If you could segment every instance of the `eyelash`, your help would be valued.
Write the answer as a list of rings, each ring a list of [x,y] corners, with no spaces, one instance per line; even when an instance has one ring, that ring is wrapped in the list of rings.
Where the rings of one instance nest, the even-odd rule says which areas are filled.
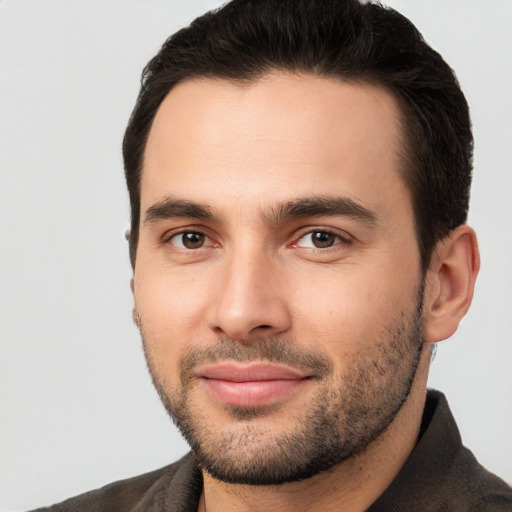
[[[346,246],[351,244],[354,241],[347,235],[343,235],[337,231],[327,228],[315,228],[301,234],[290,246],[294,248],[300,248],[307,249],[311,251],[316,251],[325,252],[331,249],[335,249],[337,245],[342,245]],[[315,233],[319,233],[331,235],[339,239],[339,242],[334,242],[333,244],[326,247],[302,247],[297,243],[302,240],[309,235],[313,235]]]
[[[349,245],[353,242],[351,238],[343,235],[336,231],[328,228],[315,228],[303,233],[287,246],[295,249],[300,248],[312,251],[326,252],[331,249],[335,248],[339,245]],[[172,245],[177,250],[184,252],[193,252],[208,247],[203,244],[198,247],[180,247],[170,242],[174,238],[187,235],[198,235],[204,237],[204,239],[212,241],[212,238],[201,230],[188,229],[169,234],[163,238],[163,243]],[[312,235],[316,233],[326,234],[336,238],[340,241],[335,241],[330,245],[323,247],[309,247],[300,245],[299,242],[309,235]],[[214,243],[210,246],[219,247],[219,243]],[[182,239],[182,245],[185,245]],[[314,245],[313,240],[311,245]]]
[[[167,244],[173,245],[176,249],[185,252],[194,251],[205,247],[202,245],[196,248],[179,247],[171,242],[172,239],[181,236],[183,241],[184,235],[198,235],[204,237],[205,240],[211,240],[211,238],[205,233],[199,230],[190,229],[184,230],[177,232],[171,233],[164,237],[163,242]],[[214,246],[218,246],[218,244],[213,244]]]

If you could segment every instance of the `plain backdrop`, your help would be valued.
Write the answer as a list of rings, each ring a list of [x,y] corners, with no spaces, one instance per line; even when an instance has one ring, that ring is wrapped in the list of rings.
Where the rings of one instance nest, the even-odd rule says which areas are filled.
[[[121,478],[132,476],[167,464],[188,450],[161,407],[146,371],[138,334],[131,320],[130,270],[124,233],[128,223],[128,201],[124,186],[120,147],[123,131],[137,95],[140,71],[166,37],[204,11],[219,5],[216,1],[98,0],[0,0],[0,510],[19,511],[50,503]],[[446,392],[465,441],[484,465],[512,483],[512,238],[511,227],[512,215],[512,2],[508,0],[481,1],[459,0],[399,0],[388,2],[413,20],[429,41],[455,69],[471,106],[476,143],[474,184],[470,220],[480,236],[482,268],[472,309],[453,339],[441,343],[431,371],[430,385]]]

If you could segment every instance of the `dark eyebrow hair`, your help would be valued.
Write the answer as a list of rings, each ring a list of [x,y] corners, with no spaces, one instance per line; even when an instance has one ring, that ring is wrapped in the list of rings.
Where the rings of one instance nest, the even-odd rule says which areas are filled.
[[[215,221],[217,220],[211,209],[207,206],[190,201],[171,197],[167,197],[149,207],[146,211],[144,221],[146,223],[153,223],[162,220],[176,218],[189,218]]]
[[[378,219],[374,212],[348,197],[316,196],[318,197],[309,197],[292,200],[272,208],[266,216],[270,223],[278,223],[291,218],[296,218],[313,216],[344,216],[356,218],[372,225],[376,224]]]
[[[316,196],[296,199],[274,205],[264,215],[265,220],[273,225],[294,218],[322,216],[346,216],[361,220],[368,224],[373,225],[377,223],[377,217],[375,213],[349,197]],[[196,203],[192,201],[169,196],[149,207],[146,211],[144,223],[152,223],[162,220],[176,218],[187,218],[214,221],[220,221],[208,205]]]

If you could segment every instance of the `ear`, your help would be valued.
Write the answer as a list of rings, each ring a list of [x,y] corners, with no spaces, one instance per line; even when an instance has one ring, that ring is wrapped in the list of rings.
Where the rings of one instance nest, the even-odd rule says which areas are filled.
[[[135,303],[132,309],[132,318],[135,325],[140,329],[140,317],[137,310]],[[134,279],[133,276],[130,280],[130,288],[132,292],[133,295],[134,291]]]
[[[140,328],[140,317],[137,310],[135,306],[134,306],[132,310],[132,318],[134,323],[139,330]]]
[[[462,319],[468,310],[472,300],[476,278],[480,267],[480,259],[475,231],[466,225],[462,225],[452,231],[449,236],[438,242],[433,253],[426,279],[424,310],[425,326],[425,340],[431,342],[441,341],[453,335]]]

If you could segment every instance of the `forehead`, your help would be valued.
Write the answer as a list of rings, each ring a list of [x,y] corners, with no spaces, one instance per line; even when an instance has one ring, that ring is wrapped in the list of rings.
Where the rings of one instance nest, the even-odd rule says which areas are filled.
[[[365,83],[346,82],[336,79],[297,75],[273,74],[264,77],[248,85],[241,85],[218,79],[200,79],[186,81],[177,85],[164,100],[155,117],[146,146],[141,185],[142,212],[151,204],[170,194],[210,204],[217,207],[234,202],[284,201],[309,195],[344,194],[376,207],[388,196],[389,208],[400,194],[402,201],[409,202],[408,194],[400,176],[400,157],[402,141],[399,106],[393,96],[385,89]]]

